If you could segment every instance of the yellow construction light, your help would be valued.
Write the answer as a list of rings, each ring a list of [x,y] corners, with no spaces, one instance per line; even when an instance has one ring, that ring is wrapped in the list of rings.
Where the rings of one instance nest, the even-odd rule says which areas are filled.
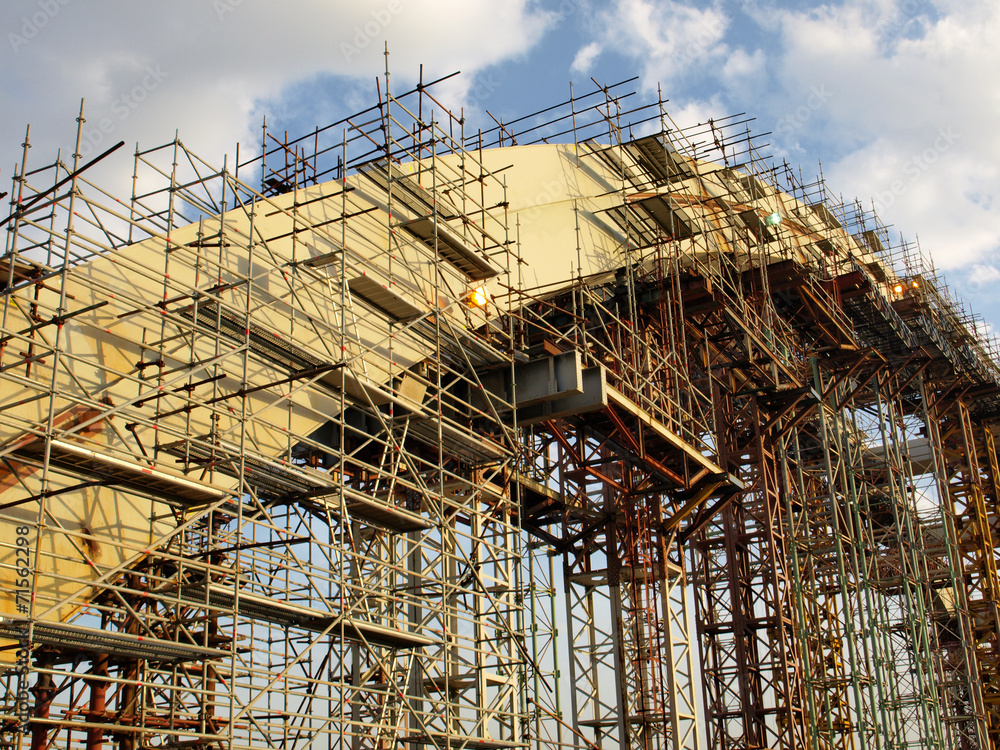
[[[899,283],[898,283],[893,287],[893,291],[897,294],[902,294],[904,290],[904,288],[903,284]]]
[[[466,300],[468,305],[472,307],[482,307],[486,305],[488,301],[488,297],[485,285],[480,285],[471,291]]]
[[[915,288],[919,288],[919,282],[915,280],[913,280],[912,283],[912,287]]]

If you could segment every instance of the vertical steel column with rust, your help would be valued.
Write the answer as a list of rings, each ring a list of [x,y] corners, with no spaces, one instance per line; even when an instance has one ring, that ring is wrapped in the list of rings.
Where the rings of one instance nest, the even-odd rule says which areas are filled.
[[[94,678],[87,680],[90,691],[90,703],[88,713],[88,722],[92,724],[100,724],[105,722],[107,682],[108,674],[108,654],[103,654],[95,655],[91,672]],[[103,745],[104,731],[101,727],[91,726],[87,730],[86,750],[101,750]]]
[[[944,548],[954,597],[950,619],[939,615],[935,622],[941,653],[943,712],[943,719],[955,747],[988,749],[990,731],[980,676],[980,649],[976,646],[984,636],[983,614],[990,613],[992,620],[995,612],[993,592],[997,586],[992,536],[977,483],[971,473],[970,463],[976,459],[966,453],[965,437],[968,431],[968,408],[958,399],[946,400],[933,392],[930,382],[923,382],[924,418],[935,465],[935,473],[940,500]],[[985,650],[989,643],[988,637],[983,645]]]
[[[733,388],[724,388],[715,382],[722,467],[743,479],[746,488],[699,535],[693,547],[698,625],[704,673],[703,684],[709,748],[741,747],[751,749],[806,747],[806,738],[803,684],[795,632],[786,525],[781,505],[779,459],[772,436],[762,431],[768,420],[753,396],[736,399]]]
[[[35,700],[35,707],[32,716],[37,719],[48,719],[52,701],[56,693],[54,681],[50,672],[55,662],[55,654],[44,652],[37,659],[36,664],[37,674],[36,683],[32,690]],[[46,750],[47,744],[48,724],[37,721],[32,723],[31,734],[31,750]]]

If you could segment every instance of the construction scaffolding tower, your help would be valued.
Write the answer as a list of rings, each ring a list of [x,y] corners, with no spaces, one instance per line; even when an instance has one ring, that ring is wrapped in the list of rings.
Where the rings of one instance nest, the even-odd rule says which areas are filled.
[[[1,743],[10,748],[156,749],[461,748],[974,749],[1000,748],[1000,497],[996,443],[1000,382],[996,345],[914,246],[892,241],[877,216],[774,164],[742,115],[680,129],[659,100],[634,105],[628,81],[585,91],[541,112],[474,133],[435,98],[435,81],[397,95],[385,75],[373,107],[293,140],[266,130],[253,156],[212,166],[177,140],[133,154],[132,196],[122,200],[93,179],[94,165],[123,170],[121,143],[86,164],[80,155],[81,111],[74,154],[28,165],[29,131],[14,179],[0,271],[0,535],[2,703]]]

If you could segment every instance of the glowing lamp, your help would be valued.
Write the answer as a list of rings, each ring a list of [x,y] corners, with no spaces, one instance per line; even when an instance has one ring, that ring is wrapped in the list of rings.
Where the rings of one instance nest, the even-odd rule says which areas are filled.
[[[893,287],[893,291],[897,294],[902,294],[904,288],[903,284],[899,283],[898,283]]]
[[[484,285],[481,285],[472,290],[467,298],[467,304],[472,307],[482,307],[486,305],[488,301],[487,291]]]
[[[771,214],[766,217],[765,222],[766,226],[773,226],[777,225],[781,223],[782,219],[781,215],[777,212]]]

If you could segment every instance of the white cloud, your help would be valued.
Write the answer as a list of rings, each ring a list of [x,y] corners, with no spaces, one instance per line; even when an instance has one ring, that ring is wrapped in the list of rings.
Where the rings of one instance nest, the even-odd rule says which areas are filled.
[[[0,5],[0,44],[7,45],[8,70],[18,70],[0,83],[0,166],[5,181],[19,151],[25,124],[34,122],[32,160],[36,165],[51,160],[56,144],[71,144],[80,97],[86,98],[87,125],[96,152],[119,140],[149,146],[171,140],[177,128],[184,143],[210,160],[217,160],[239,141],[247,145],[260,141],[258,111],[262,101],[293,101],[281,95],[293,84],[304,85],[326,75],[348,77],[341,89],[351,94],[351,82],[363,81],[368,93],[385,67],[384,43],[390,48],[390,84],[396,91],[412,86],[423,63],[425,81],[461,69],[467,82],[445,88],[446,106],[460,107],[468,95],[476,71],[530,51],[554,19],[529,0],[516,0],[500,4],[479,0],[287,0],[281,4],[242,0],[173,0],[169,3],[137,3],[126,0],[14,0]],[[342,101],[322,102],[324,88],[317,86],[298,101],[315,110],[340,108]],[[362,105],[367,107],[374,97],[369,94]],[[155,86],[149,71],[158,71]]]
[[[721,72],[723,79],[736,84],[751,78],[757,78],[764,72],[766,57],[764,51],[759,49],[750,54],[740,48],[734,50],[725,62]]]
[[[570,67],[571,71],[583,74],[587,73],[590,69],[602,50],[602,45],[597,42],[591,42],[578,51]]]
[[[833,94],[807,128],[814,128],[813,142],[841,156],[835,160],[824,158],[825,172],[834,189],[861,196],[874,196],[880,216],[912,238],[916,234],[941,268],[955,268],[972,262],[1000,246],[1000,143],[994,134],[1000,114],[1000,85],[984,71],[1000,70],[1000,9],[992,2],[941,3],[936,20],[925,13],[931,4],[914,0],[896,4],[853,0],[838,6],[824,6],[820,11],[785,13],[781,19],[785,48],[781,64],[781,82],[786,93],[825,85]]]
[[[723,42],[730,19],[716,8],[696,8],[674,0],[616,0],[612,7],[599,16],[600,34],[605,47],[613,49],[640,67],[643,87],[654,91],[658,83],[669,85],[678,77],[695,68],[700,68],[725,55],[727,50]]]

